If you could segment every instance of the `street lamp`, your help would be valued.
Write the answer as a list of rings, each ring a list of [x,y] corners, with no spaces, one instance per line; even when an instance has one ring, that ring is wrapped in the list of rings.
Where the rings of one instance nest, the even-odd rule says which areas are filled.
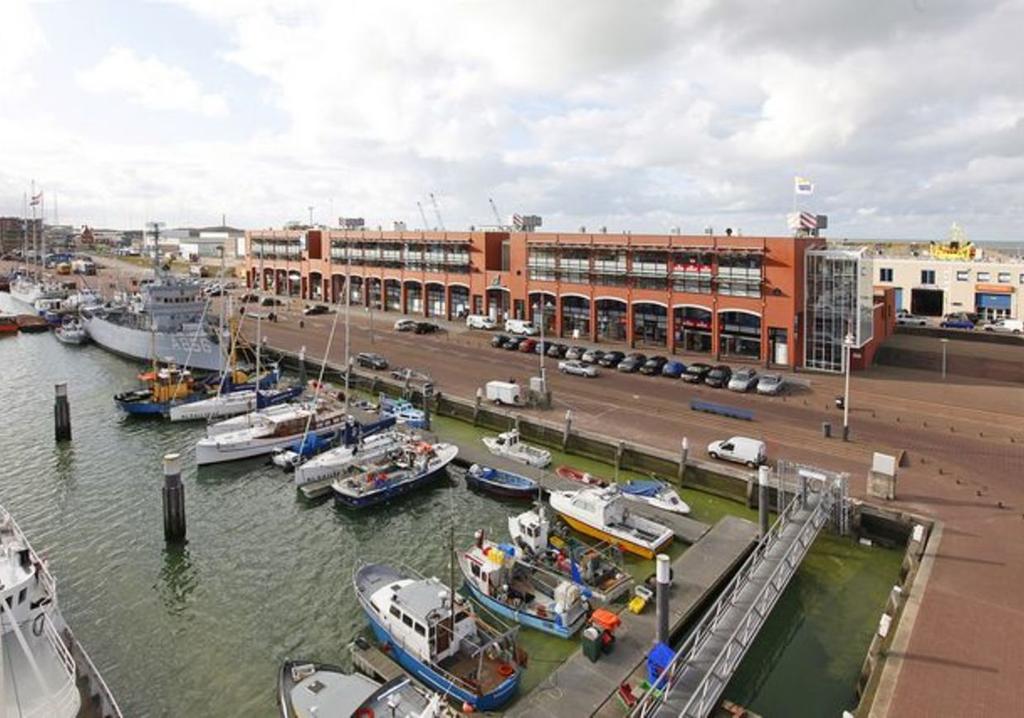
[[[947,375],[947,347],[949,342],[949,338],[940,338],[940,342],[942,346],[942,351],[941,372],[943,380],[945,380]]]
[[[549,305],[542,298],[534,308],[535,313],[539,311],[541,315],[540,320],[540,339],[541,351],[539,352],[540,358],[539,362],[541,383],[543,392],[547,392],[545,361],[544,361],[547,348],[545,344],[545,334],[546,314]]]
[[[852,332],[848,332],[845,336],[843,340],[845,363],[845,378],[843,428],[843,440],[848,442],[849,436],[849,428],[850,388],[851,351],[855,342],[855,338]]]

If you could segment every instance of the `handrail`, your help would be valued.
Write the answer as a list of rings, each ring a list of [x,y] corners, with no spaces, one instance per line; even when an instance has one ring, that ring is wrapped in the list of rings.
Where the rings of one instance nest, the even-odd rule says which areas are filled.
[[[103,718],[122,718],[123,714],[110,688],[81,643],[78,642],[69,628],[67,628],[64,636],[71,649],[73,656],[77,654],[77,661],[81,673],[83,673],[89,682],[92,694],[98,694],[105,707],[103,714]],[[83,663],[85,670],[82,671]]]

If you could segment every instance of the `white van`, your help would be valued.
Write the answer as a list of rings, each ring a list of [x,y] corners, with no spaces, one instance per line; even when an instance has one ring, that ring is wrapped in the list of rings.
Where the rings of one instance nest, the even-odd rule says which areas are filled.
[[[497,328],[497,322],[486,315],[468,315],[466,318],[466,326],[470,329],[477,329],[492,330]]]
[[[497,404],[503,404],[517,406],[522,404],[522,389],[520,385],[512,382],[498,381],[490,381],[485,385],[486,399]]]
[[[506,319],[504,330],[510,334],[531,336],[539,334],[539,329],[533,325],[531,321],[516,319]]]
[[[766,463],[766,444],[762,441],[750,438],[737,436],[726,440],[711,442],[707,448],[708,453],[711,458],[725,460],[743,464],[753,468]]]
[[[1018,319],[1002,318],[984,327],[985,331],[1001,333],[1006,333],[1019,334],[1024,333],[1024,320]]]

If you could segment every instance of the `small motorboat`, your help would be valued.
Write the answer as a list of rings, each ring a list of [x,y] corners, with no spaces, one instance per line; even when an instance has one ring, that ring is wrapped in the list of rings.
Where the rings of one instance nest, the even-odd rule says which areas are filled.
[[[690,513],[690,507],[681,499],[676,491],[663,481],[651,479],[653,480],[632,480],[620,485],[623,494],[625,498],[650,505],[670,512],[684,515]]]
[[[333,448],[340,439],[340,430],[325,436],[320,436],[316,434],[309,434],[288,446],[277,450],[271,458],[272,463],[288,472],[293,471],[299,465],[310,458]]]
[[[549,451],[525,443],[521,441],[519,433],[516,429],[501,433],[496,437],[483,437],[482,441],[492,454],[505,457],[515,461],[539,468],[546,468],[551,462],[551,455]]]
[[[398,425],[416,429],[427,429],[426,415],[424,411],[413,406],[409,401],[402,399],[394,399],[381,394],[379,398],[379,412],[381,417],[394,417]]]
[[[285,661],[280,670],[278,681],[278,704],[280,718],[346,718],[378,715],[399,718],[438,718],[449,713],[440,696],[434,692],[419,688],[408,676],[401,675],[383,684],[359,673],[347,672],[335,665],[300,661]]]
[[[78,321],[69,321],[55,328],[54,334],[58,341],[66,344],[75,345],[80,345],[86,343],[89,339],[89,335],[83,326]]]
[[[11,315],[0,315],[0,334],[13,334],[19,332],[19,327],[16,316]]]
[[[133,415],[165,416],[173,406],[203,399],[208,395],[206,388],[196,381],[189,369],[181,369],[172,362],[165,366],[139,375],[139,379],[144,383],[145,387],[140,389],[117,394],[114,398],[115,404],[125,413]]]
[[[467,486],[504,497],[532,500],[537,497],[539,489],[538,482],[530,478],[515,473],[481,465],[473,464],[466,473]]]
[[[555,471],[556,475],[563,479],[573,481],[591,486],[602,487],[606,487],[610,484],[606,481],[591,474],[568,466],[558,466]]]
[[[572,528],[586,535],[598,538],[650,560],[673,540],[674,534],[672,530],[661,524],[630,512],[625,498],[617,486],[603,488],[591,488],[578,491],[552,491],[549,500],[552,507]]]
[[[429,483],[440,474],[458,453],[458,445],[443,443],[431,444],[415,439],[409,439],[405,444],[379,458],[350,467],[350,475],[332,481],[332,489],[336,503],[350,509],[366,508],[408,493]]]

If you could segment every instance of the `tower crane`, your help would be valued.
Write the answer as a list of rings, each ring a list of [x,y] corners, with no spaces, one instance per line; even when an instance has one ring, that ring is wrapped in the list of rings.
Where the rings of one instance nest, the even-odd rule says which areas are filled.
[[[434,194],[430,192],[429,196],[433,205],[434,209],[437,219],[441,231],[446,231],[441,215],[439,208],[439,206]]]
[[[488,201],[493,212],[496,220],[496,224],[497,228],[502,229],[504,226],[499,212],[495,202],[494,202],[493,198],[488,198]]]
[[[423,208],[421,203],[418,199],[416,202],[422,221],[423,225],[423,230],[425,231],[431,229],[428,222]]]

